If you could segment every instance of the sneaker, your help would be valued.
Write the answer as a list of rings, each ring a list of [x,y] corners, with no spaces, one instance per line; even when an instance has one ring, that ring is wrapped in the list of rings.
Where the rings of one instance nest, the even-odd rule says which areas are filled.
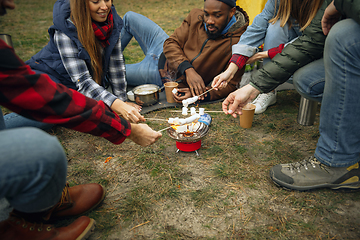
[[[255,114],[260,114],[264,112],[267,108],[267,107],[272,105],[276,103],[276,93],[272,92],[268,92],[270,93],[266,93],[260,94],[253,100],[252,105],[253,103],[256,107],[255,110]]]
[[[360,173],[359,162],[349,167],[330,167],[321,163],[313,156],[299,162],[286,164],[280,164],[273,167],[270,171],[270,176],[276,185],[293,190],[303,191],[321,188],[329,188],[335,190],[341,189],[348,190],[356,190],[360,189],[360,180],[359,182]]]

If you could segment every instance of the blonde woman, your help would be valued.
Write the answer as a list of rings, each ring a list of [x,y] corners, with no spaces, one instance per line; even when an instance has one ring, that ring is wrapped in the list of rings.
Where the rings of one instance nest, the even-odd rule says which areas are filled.
[[[321,5],[324,0],[268,0],[262,12],[254,18],[253,23],[248,27],[246,31],[241,37],[238,43],[232,47],[233,56],[230,61],[230,64],[226,71],[215,77],[212,84],[212,87],[218,88],[227,84],[233,77],[238,70],[243,68],[246,63],[252,63],[263,58],[265,64],[278,53],[281,52],[285,45],[302,35],[302,31],[308,26],[316,14]],[[274,90],[267,93],[261,93],[255,98],[253,102],[256,106],[255,114],[263,113],[269,105],[276,104],[276,94]],[[258,52],[259,47],[264,43],[264,51]]]
[[[37,72],[48,74],[55,82],[64,84],[68,87],[75,89],[88,97],[105,102],[112,110],[121,115],[126,119],[134,123],[145,120],[139,113],[141,107],[134,104],[125,103],[126,97],[126,93],[125,64],[121,48],[120,33],[123,26],[123,21],[117,13],[112,3],[112,0],[59,0],[54,4],[53,15],[53,19],[54,25],[49,28],[50,40],[48,44],[39,52],[26,62],[31,68]],[[110,88],[112,92],[106,91]]]

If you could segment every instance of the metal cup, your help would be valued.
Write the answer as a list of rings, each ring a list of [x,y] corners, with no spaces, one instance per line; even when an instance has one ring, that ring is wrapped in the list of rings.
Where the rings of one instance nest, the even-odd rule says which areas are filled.
[[[0,34],[0,39],[1,39],[8,45],[13,48],[13,45],[12,40],[10,35],[6,34]]]
[[[301,97],[299,109],[298,116],[297,120],[299,124],[307,126],[313,125],[314,123],[315,118],[317,109],[318,102]]]

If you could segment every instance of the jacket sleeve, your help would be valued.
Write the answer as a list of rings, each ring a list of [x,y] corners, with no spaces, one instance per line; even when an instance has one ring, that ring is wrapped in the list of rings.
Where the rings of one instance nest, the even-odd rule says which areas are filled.
[[[87,97],[76,91],[54,82],[46,74],[36,74],[15,55],[12,49],[0,39],[0,104],[8,109],[28,118],[46,123],[56,124],[82,132],[105,138],[115,144],[121,144],[131,132],[131,126],[129,122],[121,118],[101,101],[97,101]]]
[[[360,0],[335,0],[334,3],[336,8],[341,14],[347,18],[351,18],[357,22],[359,25],[360,23]]]
[[[271,62],[267,63],[264,67],[252,75],[250,79],[250,84],[261,92],[269,92],[276,88],[279,85],[287,81],[295,71],[313,61],[322,57],[325,40],[326,36],[323,34],[321,26],[321,20],[325,9],[328,5],[330,1],[329,0],[325,0],[309,26],[304,30],[303,35],[285,47],[282,52],[274,57]]]
[[[255,54],[259,46],[263,45],[266,34],[267,29],[269,24],[269,20],[273,18],[276,12],[275,9],[275,3],[280,1],[278,0],[268,0],[264,8],[261,13],[256,16],[255,17],[251,25],[247,27],[246,31],[242,34],[238,43],[232,46],[232,54],[239,54],[245,56],[250,57]],[[279,3],[277,3],[278,7]]]
[[[165,56],[168,61],[172,66],[174,68],[178,69],[178,71],[184,74],[185,70],[194,67],[190,64],[190,60],[186,56],[183,50],[186,43],[188,39],[190,33],[191,17],[191,12],[182,23],[180,27],[176,28],[174,32],[169,38],[165,40],[163,48],[163,52]]]

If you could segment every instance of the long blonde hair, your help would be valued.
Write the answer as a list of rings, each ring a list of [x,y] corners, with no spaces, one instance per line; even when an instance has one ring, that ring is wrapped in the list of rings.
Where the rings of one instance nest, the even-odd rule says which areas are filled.
[[[269,20],[269,23],[274,23],[280,19],[280,26],[283,27],[287,23],[289,23],[289,27],[291,27],[290,16],[296,20],[300,27],[301,32],[308,26],[309,26],[322,4],[324,0],[280,0],[279,8],[277,14],[273,18]],[[275,9],[277,4],[277,0],[275,0]]]
[[[71,19],[76,27],[78,35],[79,40],[89,55],[91,60],[92,74],[93,79],[99,84],[101,84],[102,75],[103,73],[102,66],[102,62],[101,47],[95,36],[95,34],[92,25],[92,19],[90,13],[89,4],[89,0],[70,0]]]

